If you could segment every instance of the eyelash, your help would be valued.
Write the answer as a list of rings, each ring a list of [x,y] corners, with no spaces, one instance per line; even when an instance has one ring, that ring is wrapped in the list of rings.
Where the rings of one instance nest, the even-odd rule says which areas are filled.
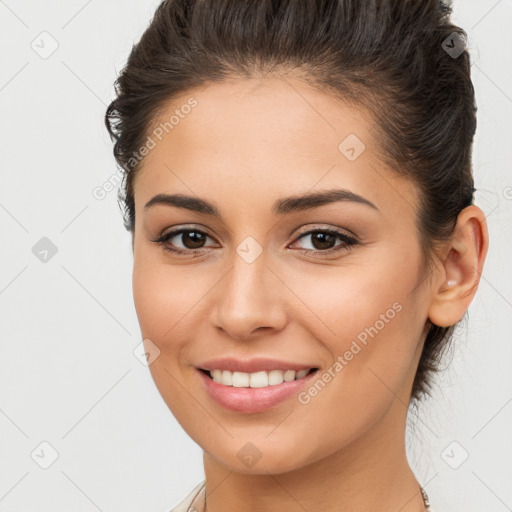
[[[313,229],[303,233],[296,239],[298,240],[310,234],[320,233],[332,235],[336,237],[342,241],[342,243],[332,248],[324,250],[298,249],[301,254],[323,254],[321,255],[337,253],[342,250],[349,250],[359,243],[355,238],[337,230],[324,228],[326,229]],[[209,237],[209,235],[203,231],[193,228],[182,228],[165,234],[150,241],[157,243],[162,246],[164,250],[175,254],[184,255],[195,255],[205,250],[205,247],[197,249],[181,249],[171,247],[167,242],[171,239],[180,234],[194,232]]]

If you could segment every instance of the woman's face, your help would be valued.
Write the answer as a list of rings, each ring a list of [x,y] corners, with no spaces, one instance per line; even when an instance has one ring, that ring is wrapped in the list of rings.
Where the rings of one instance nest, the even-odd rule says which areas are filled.
[[[412,383],[419,358],[429,306],[429,295],[415,222],[418,197],[415,185],[385,169],[378,154],[372,122],[362,109],[350,108],[294,79],[231,81],[194,89],[173,102],[156,125],[143,166],[135,181],[135,224],[133,286],[136,311],[150,360],[150,371],[165,402],[188,434],[211,456],[234,471],[249,473],[282,472],[299,468],[373,436],[396,437],[397,421],[405,419]],[[218,376],[229,379],[229,368],[244,370],[235,376],[236,387],[212,381],[201,369],[223,369],[220,361],[209,365],[207,361],[223,358],[232,360]],[[265,387],[267,370],[316,369],[314,373],[293,381],[293,374],[270,373],[271,384]],[[190,201],[162,197],[147,205],[156,195],[178,195],[190,197]],[[190,230],[169,236],[163,244],[153,241],[180,228]],[[257,359],[274,359],[259,366],[243,366]],[[257,373],[248,380],[257,387],[249,387],[245,373]],[[202,201],[212,206],[195,209]]]

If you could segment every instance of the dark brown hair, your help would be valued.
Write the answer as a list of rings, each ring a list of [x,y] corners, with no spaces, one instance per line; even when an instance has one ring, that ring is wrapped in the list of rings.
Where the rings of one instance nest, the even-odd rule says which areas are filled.
[[[460,210],[473,203],[473,180],[471,166],[471,149],[476,126],[476,110],[468,50],[461,44],[467,33],[450,22],[451,7],[437,0],[168,0],[159,5],[149,26],[133,49],[115,84],[116,97],[107,108],[105,123],[114,143],[114,155],[124,177],[118,199],[123,209],[125,226],[133,235],[135,219],[133,180],[141,164],[134,156],[143,145],[155,120],[170,100],[192,88],[230,78],[275,77],[293,75],[333,96],[366,109],[375,121],[384,162],[397,173],[410,179],[417,185],[420,195],[416,222],[429,278],[431,272],[435,245],[450,239]],[[431,375],[438,370],[442,353],[456,326],[444,328],[434,325],[427,319],[425,344],[413,385],[412,400],[431,392]]]

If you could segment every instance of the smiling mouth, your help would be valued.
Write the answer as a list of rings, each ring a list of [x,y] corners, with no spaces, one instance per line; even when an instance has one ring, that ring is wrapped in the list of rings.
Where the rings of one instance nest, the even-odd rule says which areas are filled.
[[[261,371],[250,373],[216,369],[212,370],[198,369],[215,382],[222,385],[243,388],[256,388],[269,387],[281,384],[284,382],[290,382],[302,379],[318,370],[318,368],[314,368],[299,370],[279,370]]]

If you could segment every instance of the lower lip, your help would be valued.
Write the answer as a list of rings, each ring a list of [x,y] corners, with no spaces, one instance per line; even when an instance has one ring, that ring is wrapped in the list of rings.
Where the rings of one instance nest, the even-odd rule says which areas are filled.
[[[252,388],[228,386],[218,383],[209,377],[202,371],[198,370],[200,376],[203,381],[209,396],[222,406],[231,410],[243,413],[255,413],[265,411],[298,393],[302,387],[306,385],[318,371],[314,371],[300,379],[260,388]]]

